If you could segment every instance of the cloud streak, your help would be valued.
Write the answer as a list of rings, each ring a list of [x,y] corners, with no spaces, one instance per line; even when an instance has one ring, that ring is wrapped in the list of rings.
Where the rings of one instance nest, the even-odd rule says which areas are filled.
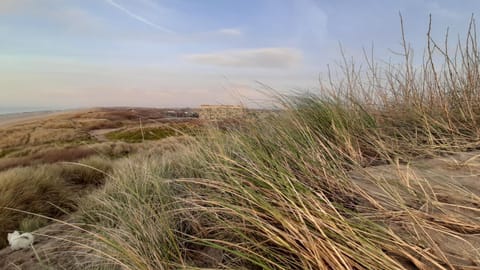
[[[234,50],[212,53],[200,54],[194,54],[183,56],[188,61],[197,63],[223,67],[247,67],[270,68],[287,68],[292,67],[299,63],[302,59],[302,52],[298,50],[290,48],[260,48],[256,49]]]
[[[169,29],[159,25],[135,13],[130,10],[122,5],[119,4],[113,0],[106,0],[107,3],[121,11],[130,17],[149,26],[166,33],[174,33],[173,31]]]
[[[225,28],[218,30],[218,33],[222,35],[229,36],[241,36],[243,35],[243,31],[239,29],[235,28]]]

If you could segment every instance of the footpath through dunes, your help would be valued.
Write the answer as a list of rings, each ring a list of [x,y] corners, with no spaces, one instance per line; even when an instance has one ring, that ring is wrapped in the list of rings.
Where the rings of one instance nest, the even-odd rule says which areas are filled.
[[[382,225],[398,237],[398,243],[412,248],[423,254],[422,258],[412,257],[405,259],[408,254],[388,254],[400,261],[404,269],[480,269],[480,207],[479,203],[480,191],[480,151],[472,151],[428,159],[417,160],[409,164],[380,165],[352,171],[349,175],[352,182],[357,185],[377,203],[381,205],[373,210],[366,201],[356,201],[355,210],[363,216]],[[68,241],[82,239],[83,232],[72,226],[56,223],[33,232],[38,237],[33,250],[12,251],[9,247],[0,251],[0,269],[41,269],[50,265],[54,269],[82,269],[96,259],[91,255],[92,247],[85,249]],[[450,264],[431,268],[433,262],[440,257]],[[431,261],[424,260],[431,257]]]

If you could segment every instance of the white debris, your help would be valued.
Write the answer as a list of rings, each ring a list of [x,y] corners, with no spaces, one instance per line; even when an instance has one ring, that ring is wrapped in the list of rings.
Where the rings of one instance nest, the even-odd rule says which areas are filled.
[[[12,250],[16,250],[28,248],[32,245],[34,241],[34,236],[30,233],[25,233],[21,234],[17,231],[12,232],[14,233],[8,233],[7,239],[12,249]]]

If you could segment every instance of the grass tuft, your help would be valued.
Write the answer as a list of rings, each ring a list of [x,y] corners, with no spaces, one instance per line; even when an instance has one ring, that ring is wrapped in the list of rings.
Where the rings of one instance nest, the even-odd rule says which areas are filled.
[[[25,211],[43,215],[55,218],[59,218],[71,213],[75,210],[81,197],[84,196],[89,187],[95,186],[103,183],[105,176],[111,168],[110,161],[96,157],[82,160],[77,164],[61,164],[43,165],[24,168],[15,168],[0,173],[0,214],[0,247],[5,247],[6,243],[7,233],[20,229],[29,231],[37,229],[45,225],[46,221],[26,214],[18,211]]]

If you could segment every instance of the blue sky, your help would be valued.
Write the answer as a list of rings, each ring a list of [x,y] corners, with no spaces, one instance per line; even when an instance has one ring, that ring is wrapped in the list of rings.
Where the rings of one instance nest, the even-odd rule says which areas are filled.
[[[391,57],[390,50],[400,51],[399,11],[404,15],[407,38],[418,55],[422,54],[429,14],[433,15],[434,37],[441,39],[448,26],[452,37],[464,33],[472,14],[480,9],[480,1],[412,0],[384,1],[362,0],[97,0],[0,0],[0,107],[79,107],[102,106],[195,106],[206,103],[234,103],[243,97],[259,98],[257,80],[283,91],[297,89],[312,89],[316,87],[319,73],[324,72],[327,65],[339,60],[339,42],[350,56],[361,58],[362,47],[369,47],[374,43],[376,57],[387,60]]]

